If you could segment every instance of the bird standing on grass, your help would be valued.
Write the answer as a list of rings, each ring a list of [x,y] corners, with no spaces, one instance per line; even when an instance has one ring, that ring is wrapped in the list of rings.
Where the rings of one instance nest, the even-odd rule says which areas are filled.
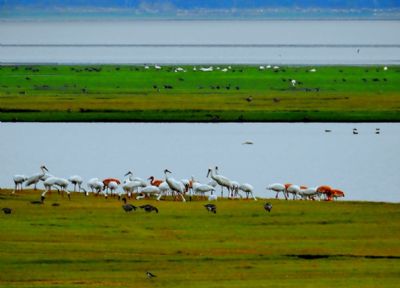
[[[5,214],[11,214],[12,210],[11,208],[5,207],[6,208],[2,208],[2,210],[4,213]]]
[[[268,202],[268,204],[267,202],[264,206],[264,209],[269,212],[272,210],[272,204]]]
[[[157,276],[152,273],[148,271],[146,273],[148,279],[151,279],[157,277]]]
[[[156,207],[149,204],[147,204],[145,205],[139,206],[140,208],[146,210],[144,211],[151,213],[149,212],[156,211],[154,212],[158,213],[158,209]]]
[[[209,211],[207,212],[214,212],[212,213],[216,214],[216,205],[214,204],[207,204],[203,206]]]
[[[122,199],[123,203],[124,201],[124,205],[122,205],[123,210],[126,212],[131,212],[132,210],[136,210],[137,208],[137,207],[131,204],[127,203],[127,199],[125,197],[123,198]]]

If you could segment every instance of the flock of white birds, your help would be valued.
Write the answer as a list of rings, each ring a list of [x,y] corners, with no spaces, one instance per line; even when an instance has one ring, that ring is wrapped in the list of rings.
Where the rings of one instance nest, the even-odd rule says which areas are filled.
[[[13,180],[15,185],[14,192],[21,190],[25,187],[34,186],[35,191],[39,182],[43,182],[44,188],[42,195],[44,197],[53,189],[61,193],[66,193],[70,199],[71,192],[80,192],[85,194],[94,193],[105,197],[114,196],[123,197],[125,196],[130,197],[134,196],[138,199],[156,197],[157,201],[163,197],[171,195],[176,199],[180,199],[185,202],[186,200],[185,196],[188,194],[191,200],[193,195],[200,196],[209,200],[216,200],[218,197],[215,192],[218,185],[221,187],[221,197],[223,197],[224,187],[226,190],[229,198],[244,198],[241,193],[245,193],[247,198],[257,199],[253,194],[254,187],[247,183],[241,184],[228,178],[218,174],[218,166],[214,171],[210,168],[207,175],[212,179],[207,183],[199,183],[192,175],[191,179],[185,179],[177,180],[171,177],[171,171],[164,169],[165,179],[155,179],[152,175],[146,181],[138,177],[134,177],[133,173],[130,171],[124,175],[125,179],[121,182],[118,178],[108,178],[101,180],[98,178],[91,178],[86,183],[86,189],[83,185],[83,178],[78,175],[74,175],[68,178],[57,177],[50,174],[48,169],[44,165],[40,167],[41,171],[28,177],[24,175],[14,175]],[[68,190],[69,184],[73,185],[73,190]]]
[[[14,193],[23,189],[23,186],[28,187],[34,185],[34,189],[37,190],[37,184],[42,181],[44,186],[44,190],[42,194],[43,199],[53,188],[60,193],[66,193],[69,199],[72,192],[80,192],[85,194],[94,193],[98,195],[102,195],[107,198],[110,196],[125,197],[134,197],[138,199],[155,197],[159,201],[162,197],[171,196],[184,202],[186,201],[185,195],[191,200],[193,195],[201,197],[210,201],[217,200],[216,187],[221,186],[221,197],[224,197],[224,188],[227,192],[227,198],[244,198],[243,193],[247,199],[251,198],[257,200],[253,193],[254,187],[248,183],[239,183],[219,174],[218,167],[208,169],[207,177],[211,177],[209,183],[200,183],[192,175],[191,179],[185,179],[177,180],[171,177],[171,171],[164,169],[164,179],[155,179],[152,175],[146,181],[138,177],[134,177],[133,173],[130,171],[124,175],[125,179],[121,182],[118,178],[108,178],[101,180],[98,178],[89,179],[86,184],[87,188],[83,187],[83,178],[78,175],[73,175],[67,179],[50,175],[48,170],[44,165],[40,167],[41,172],[27,177],[24,175],[14,175],[13,179],[15,184]],[[327,201],[333,198],[344,197],[344,192],[327,186],[321,186],[312,188],[290,184],[285,184],[275,183],[268,186],[266,189],[276,193],[276,199],[281,192],[287,200],[291,193],[294,199],[320,199],[323,195]],[[74,186],[72,191],[68,189],[70,184]]]

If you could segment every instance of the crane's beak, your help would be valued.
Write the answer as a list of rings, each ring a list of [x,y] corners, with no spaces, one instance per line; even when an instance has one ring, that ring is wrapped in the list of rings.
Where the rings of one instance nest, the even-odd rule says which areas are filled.
[[[170,173],[172,172],[167,169],[165,169],[164,173],[168,173],[166,172]]]
[[[48,173],[48,169],[44,166],[43,165],[43,169],[47,171]]]
[[[211,169],[208,169],[207,176],[205,177],[208,177],[211,171]]]
[[[126,176],[132,174],[132,173],[133,172],[129,171],[123,176]]]

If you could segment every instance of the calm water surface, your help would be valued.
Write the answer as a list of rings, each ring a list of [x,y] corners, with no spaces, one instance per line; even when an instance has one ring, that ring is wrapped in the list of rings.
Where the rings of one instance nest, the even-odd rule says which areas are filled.
[[[132,170],[136,176],[146,178],[150,176],[163,177],[163,169],[168,168],[176,179],[189,178],[193,175],[201,182],[206,182],[207,167],[219,165],[221,174],[239,182],[247,182],[254,185],[257,196],[271,197],[275,195],[265,190],[266,185],[276,182],[288,182],[311,186],[327,184],[345,191],[347,200],[360,200],[400,202],[400,165],[400,124],[381,123],[361,124],[319,124],[263,124],[259,123],[239,124],[124,124],[98,123],[86,124],[0,123],[0,163],[0,187],[13,187],[12,177],[15,173],[28,175],[39,172],[39,166],[45,164],[53,175],[67,178],[75,174],[81,175],[87,180],[92,177],[122,177],[128,170]],[[254,145],[242,145],[245,140],[252,140]],[[359,135],[353,135],[351,130],[358,127]],[[374,134],[377,127],[381,129],[381,135]],[[330,133],[323,132],[326,129],[332,129]]]
[[[319,64],[400,64],[400,21],[58,21],[28,21],[18,22],[6,21],[0,23],[0,63],[135,63],[181,64],[189,63],[204,64],[208,63],[283,64],[298,64],[302,65]]]

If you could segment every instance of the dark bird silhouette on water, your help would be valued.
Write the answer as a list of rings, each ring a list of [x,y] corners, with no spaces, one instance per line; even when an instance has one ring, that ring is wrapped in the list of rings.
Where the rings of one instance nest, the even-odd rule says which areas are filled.
[[[144,211],[149,212],[156,211],[154,212],[158,213],[158,209],[155,207],[149,204],[144,205],[138,207],[141,207],[139,208],[146,210]]]
[[[216,214],[216,209],[217,209],[215,204],[207,204],[203,206],[209,211],[207,212],[214,212],[212,213]]]
[[[152,273],[148,271],[146,273],[148,279],[151,279],[157,277],[157,276]]]
[[[40,204],[38,205],[43,204],[44,204],[45,197],[43,196],[42,195],[40,200],[36,200],[29,202],[32,204]]]
[[[380,134],[380,128],[376,128],[375,134]]]
[[[353,134],[356,135],[358,135],[358,132],[357,128],[354,128],[353,130]]]
[[[2,208],[2,210],[4,213],[5,214],[11,214],[12,210],[11,208],[5,207],[6,208]]]
[[[331,130],[329,129],[325,129],[326,134],[327,133],[331,132]]]
[[[268,202],[268,204],[267,202],[264,206],[264,209],[269,212],[272,210],[272,204]]]

